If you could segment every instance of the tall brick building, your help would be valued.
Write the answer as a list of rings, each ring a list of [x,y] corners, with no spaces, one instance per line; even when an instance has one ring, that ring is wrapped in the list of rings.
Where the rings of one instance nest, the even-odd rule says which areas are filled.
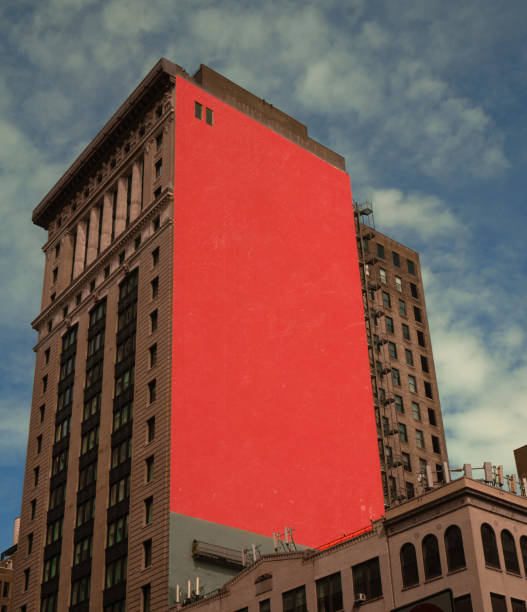
[[[240,549],[273,551],[273,532],[291,526],[298,544],[315,547],[343,534],[365,529],[384,514],[384,506],[404,499],[423,486],[424,465],[440,466],[446,454],[417,255],[365,225],[366,210],[354,208],[343,158],[310,138],[304,125],[204,66],[192,77],[176,65],[161,59],[34,211],[32,221],[48,231],[41,312],[32,324],[38,334],[35,375],[14,586],[14,607],[23,610],[160,610],[176,602],[180,586],[199,578],[205,591],[216,588],[240,570]]]

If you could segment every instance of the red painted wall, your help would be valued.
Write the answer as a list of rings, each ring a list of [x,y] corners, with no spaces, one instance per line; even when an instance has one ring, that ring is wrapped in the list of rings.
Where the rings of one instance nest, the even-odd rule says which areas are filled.
[[[316,546],[366,525],[384,512],[349,180],[347,175],[179,77],[176,86],[175,213],[171,511],[267,535],[283,525],[294,526],[296,542]],[[194,117],[194,100],[214,109],[214,127]]]

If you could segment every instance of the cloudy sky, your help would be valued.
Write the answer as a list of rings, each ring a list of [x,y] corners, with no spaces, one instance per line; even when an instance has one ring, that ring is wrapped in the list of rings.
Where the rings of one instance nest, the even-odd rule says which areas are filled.
[[[2,290],[0,335],[3,357],[0,363],[0,549],[11,545],[11,521],[19,512],[34,362],[32,347],[37,339],[29,324],[39,310],[45,232],[31,225],[31,211],[129,93],[162,55],[193,73],[203,62],[307,124],[311,136],[346,156],[355,200],[373,199],[377,227],[420,252],[451,465],[490,460],[513,472],[513,448],[526,444],[527,362],[525,257],[527,137],[527,47],[524,26],[527,20],[527,4],[522,0],[465,0],[461,4],[432,0],[322,0],[318,1],[184,0],[4,0],[0,5],[0,220],[0,269]]]

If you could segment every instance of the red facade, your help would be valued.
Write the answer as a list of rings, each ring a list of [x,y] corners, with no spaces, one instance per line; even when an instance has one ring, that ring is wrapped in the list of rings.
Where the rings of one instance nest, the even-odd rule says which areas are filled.
[[[270,536],[274,530],[292,525],[297,543],[315,546],[364,527],[384,513],[379,461],[349,178],[347,174],[236,110],[179,76],[176,83],[174,205],[174,252],[172,388],[171,511]],[[214,126],[205,122],[205,107],[214,110]],[[195,118],[194,101],[203,104],[203,120]]]

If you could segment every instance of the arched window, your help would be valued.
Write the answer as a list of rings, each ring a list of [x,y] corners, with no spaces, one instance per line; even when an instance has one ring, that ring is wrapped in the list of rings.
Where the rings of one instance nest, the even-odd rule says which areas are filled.
[[[522,556],[525,575],[527,576],[527,536],[522,536],[520,539],[520,548]]]
[[[451,525],[445,532],[444,536],[447,560],[448,568],[449,571],[453,571],[461,568],[466,567],[462,536],[460,528],[455,525]]]
[[[500,568],[500,563],[496,538],[493,528],[489,524],[485,523],[481,525],[481,535],[484,554],[486,564],[495,568]]]
[[[503,530],[501,533],[501,539],[503,551],[505,565],[505,569],[508,571],[519,574],[520,572],[519,564],[515,544],[514,539],[511,533],[507,530]]]
[[[402,546],[400,553],[403,587],[411,586],[419,583],[419,578],[416,554],[414,546],[410,543],[407,543]]]
[[[441,575],[442,573],[441,563],[439,551],[438,541],[435,535],[429,534],[422,540],[422,548],[424,564],[425,579],[430,579]]]

